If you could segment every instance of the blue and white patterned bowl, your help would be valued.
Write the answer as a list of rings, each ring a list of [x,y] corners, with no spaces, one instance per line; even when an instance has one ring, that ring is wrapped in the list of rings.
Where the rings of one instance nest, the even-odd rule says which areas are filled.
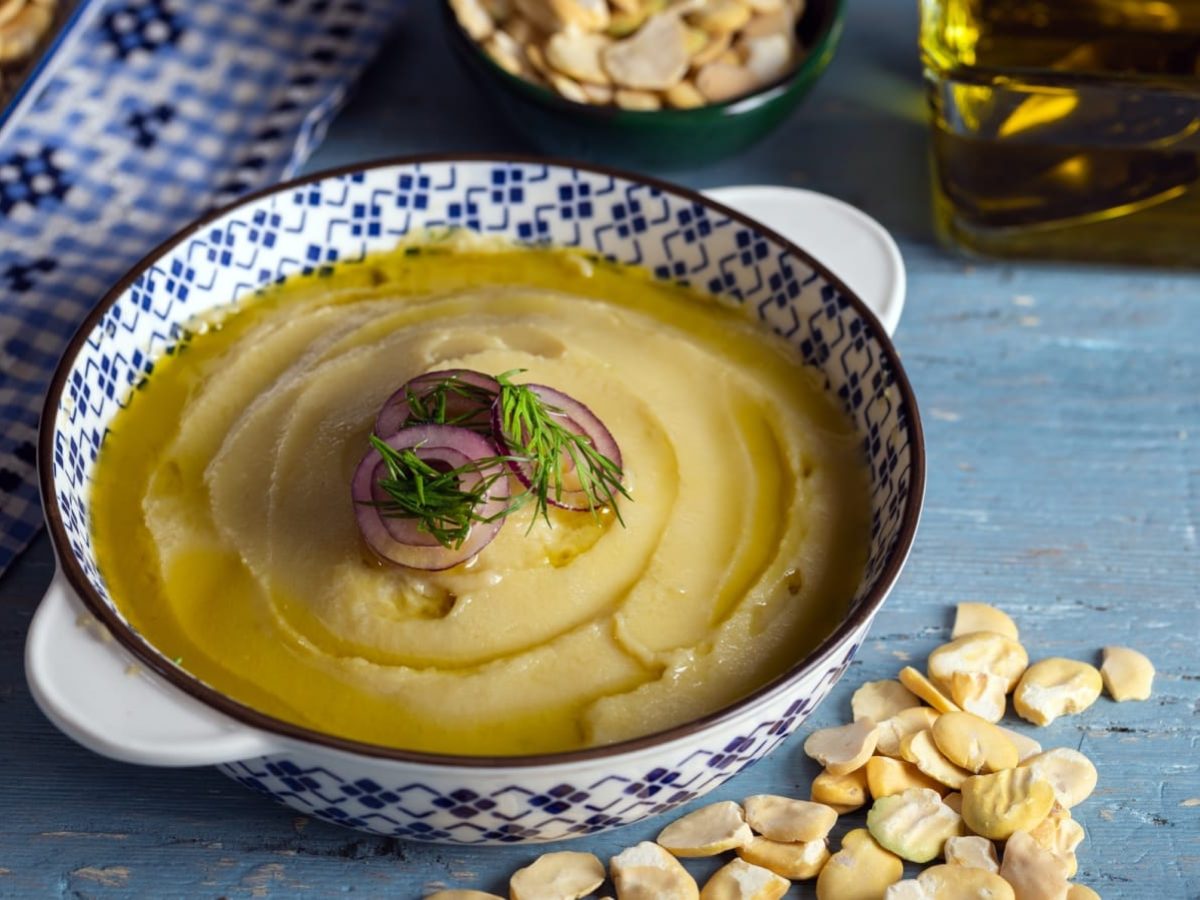
[[[418,840],[471,844],[548,841],[595,833],[671,809],[716,787],[769,752],[797,728],[843,673],[903,565],[914,536],[924,489],[924,448],[914,397],[891,343],[861,301],[809,255],[761,226],[697,194],[637,176],[574,164],[509,158],[420,158],[316,175],[251,197],[192,226],[152,253],[102,301],[71,343],[51,386],[42,421],[40,469],[45,510],[61,568],[31,627],[25,660],[33,695],[53,722],[85,746],[116,758],[156,765],[218,764],[227,775],[310,816],[368,831]],[[89,526],[89,480],[106,428],[136,383],[153,375],[154,360],[178,343],[189,320],[292,274],[354,261],[390,246],[412,229],[456,225],[522,242],[582,247],[724,296],[791,342],[856,422],[871,469],[872,532],[867,572],[845,620],[827,640],[780,678],[725,710],[672,730],[611,746],[539,757],[479,758],[412,753],[339,739],[265,716],[209,688],[159,655],[120,616],[96,567]]]

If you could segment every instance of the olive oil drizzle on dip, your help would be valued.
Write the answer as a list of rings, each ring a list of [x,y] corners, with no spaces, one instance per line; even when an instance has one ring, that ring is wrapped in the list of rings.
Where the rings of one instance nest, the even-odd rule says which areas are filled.
[[[858,436],[824,390],[819,372],[802,366],[793,349],[736,310],[639,270],[560,250],[483,248],[449,242],[387,253],[276,287],[221,318],[196,324],[187,351],[164,357],[113,423],[94,472],[93,529],[100,569],[122,614],[158,649],[214,688],[265,713],[331,734],[393,747],[448,753],[515,755],[573,749],[650,733],[720,709],[784,671],[837,627],[862,577],[869,538],[868,475]],[[552,386],[593,410],[620,446],[623,487],[637,501],[603,506],[590,512],[526,503],[478,554],[441,572],[383,564],[362,542],[348,488],[386,400],[411,378],[449,368],[500,374],[523,368],[529,381]]]

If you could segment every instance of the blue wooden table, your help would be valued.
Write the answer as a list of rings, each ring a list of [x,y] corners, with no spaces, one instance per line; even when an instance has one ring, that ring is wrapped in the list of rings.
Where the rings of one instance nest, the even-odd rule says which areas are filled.
[[[1074,811],[1089,835],[1080,852],[1080,879],[1108,898],[1200,898],[1200,659],[1200,277],[1188,274],[967,262],[936,247],[930,233],[925,133],[912,1],[853,0],[842,51],[811,99],[780,132],[738,160],[672,176],[696,187],[744,182],[798,184],[834,194],[872,213],[898,236],[909,266],[909,306],[896,337],[924,412],[929,452],[929,487],[922,525],[910,563],[848,675],[810,721],[816,727],[844,721],[855,684],[888,676],[948,638],[952,603],[972,597],[997,603],[1014,615],[1033,658],[1055,654],[1095,661],[1100,646],[1118,642],[1145,650],[1159,669],[1152,701],[1118,705],[1106,699],[1035,734],[1047,746],[1076,746],[1097,763],[1101,782],[1094,796]],[[145,770],[100,759],[60,736],[36,711],[23,681],[21,655],[25,629],[53,566],[43,537],[0,584],[0,896],[278,897],[346,893],[409,899],[442,885],[474,886],[504,893],[509,873],[538,854],[533,848],[455,849],[373,838],[298,817],[245,791],[212,770]],[[413,11],[312,163],[312,167],[417,151],[522,149],[474,93],[437,36],[431,8]],[[765,791],[805,796],[814,771],[797,738],[714,796],[728,799]],[[657,831],[657,822],[571,845],[606,856]],[[863,818],[844,816],[837,833]],[[791,896],[814,896],[806,884]]]

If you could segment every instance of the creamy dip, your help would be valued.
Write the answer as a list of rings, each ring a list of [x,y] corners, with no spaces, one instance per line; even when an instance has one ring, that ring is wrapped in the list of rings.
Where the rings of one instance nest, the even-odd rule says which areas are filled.
[[[199,329],[185,351],[162,359],[113,424],[95,470],[94,532],[100,568],[122,613],[160,651],[222,693],[266,713],[334,735],[406,749],[469,754],[522,754],[581,748],[654,732],[719,709],[777,676],[828,635],[843,615],[865,568],[869,515],[865,461],[850,423],[789,346],[746,317],[688,289],[656,281],[643,271],[553,250],[430,248],[397,252],[286,284]],[[442,572],[413,571],[380,562],[364,547],[348,488],[381,404],[408,378],[447,367],[498,373],[524,368],[521,379],[551,385],[586,403],[620,444],[631,501],[621,501],[620,516],[552,509],[549,524],[518,511],[476,559]]]

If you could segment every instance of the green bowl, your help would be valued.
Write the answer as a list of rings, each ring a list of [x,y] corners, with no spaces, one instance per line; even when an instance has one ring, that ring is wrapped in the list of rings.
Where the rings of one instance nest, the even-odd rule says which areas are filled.
[[[782,122],[814,84],[832,57],[842,30],[844,0],[809,0],[796,26],[797,38],[808,53],[792,72],[756,92],[733,101],[685,110],[632,111],[610,106],[596,106],[572,102],[549,89],[521,79],[502,69],[464,32],[445,1],[441,0],[449,40],[480,86],[514,128],[541,152],[618,165],[664,170],[696,166],[731,156],[757,142]]]

